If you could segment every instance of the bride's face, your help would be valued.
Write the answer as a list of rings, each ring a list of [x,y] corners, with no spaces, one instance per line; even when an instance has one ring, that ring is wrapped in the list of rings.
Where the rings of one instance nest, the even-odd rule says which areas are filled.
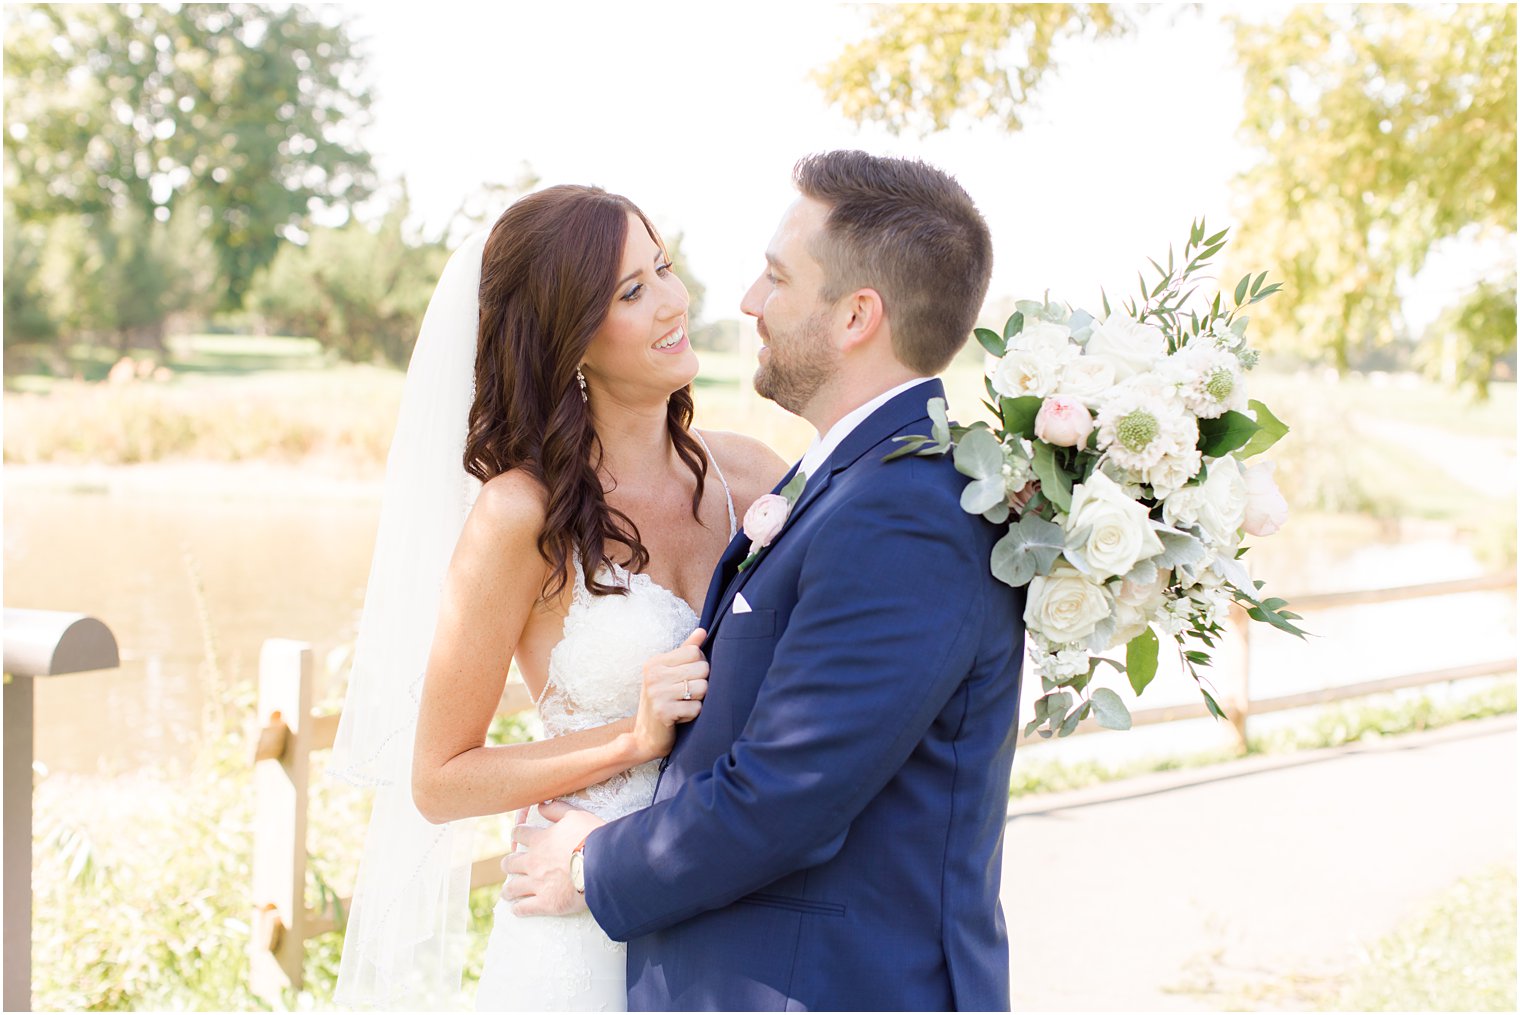
[[[582,365],[591,399],[600,396],[631,404],[664,399],[692,381],[699,367],[687,335],[688,292],[672,269],[665,251],[652,239],[640,217],[630,213],[618,281],[609,313],[593,338]]]

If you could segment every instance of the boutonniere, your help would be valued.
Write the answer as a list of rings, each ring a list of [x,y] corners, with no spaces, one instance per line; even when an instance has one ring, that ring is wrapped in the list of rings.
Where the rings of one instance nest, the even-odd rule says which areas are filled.
[[[792,507],[801,496],[807,481],[807,475],[799,471],[777,494],[766,494],[757,499],[746,512],[743,524],[743,532],[751,540],[750,553],[738,566],[738,571],[742,571],[755,562],[763,550],[768,547],[784,527]]]

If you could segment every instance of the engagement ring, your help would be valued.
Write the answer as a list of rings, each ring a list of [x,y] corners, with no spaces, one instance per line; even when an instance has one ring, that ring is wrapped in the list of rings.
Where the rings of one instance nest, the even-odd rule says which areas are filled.
[[[684,693],[681,700],[686,701],[692,700],[689,680],[683,680],[684,689]]]

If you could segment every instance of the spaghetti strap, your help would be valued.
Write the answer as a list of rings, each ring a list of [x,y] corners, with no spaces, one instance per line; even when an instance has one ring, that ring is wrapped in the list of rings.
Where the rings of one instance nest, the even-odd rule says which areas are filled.
[[[707,444],[697,429],[693,428],[690,431],[701,445],[718,478],[724,489],[729,523],[729,540],[733,539],[737,533],[738,528],[733,498],[730,487],[727,483],[722,470]]]

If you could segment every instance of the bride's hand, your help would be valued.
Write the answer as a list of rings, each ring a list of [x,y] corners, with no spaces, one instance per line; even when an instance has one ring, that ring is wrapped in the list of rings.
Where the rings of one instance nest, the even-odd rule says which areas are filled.
[[[649,760],[667,756],[674,742],[676,724],[690,721],[698,715],[707,689],[708,664],[700,649],[707,633],[699,627],[691,633],[681,645],[669,652],[651,657],[644,665],[640,702],[634,725],[634,734],[640,755]]]

